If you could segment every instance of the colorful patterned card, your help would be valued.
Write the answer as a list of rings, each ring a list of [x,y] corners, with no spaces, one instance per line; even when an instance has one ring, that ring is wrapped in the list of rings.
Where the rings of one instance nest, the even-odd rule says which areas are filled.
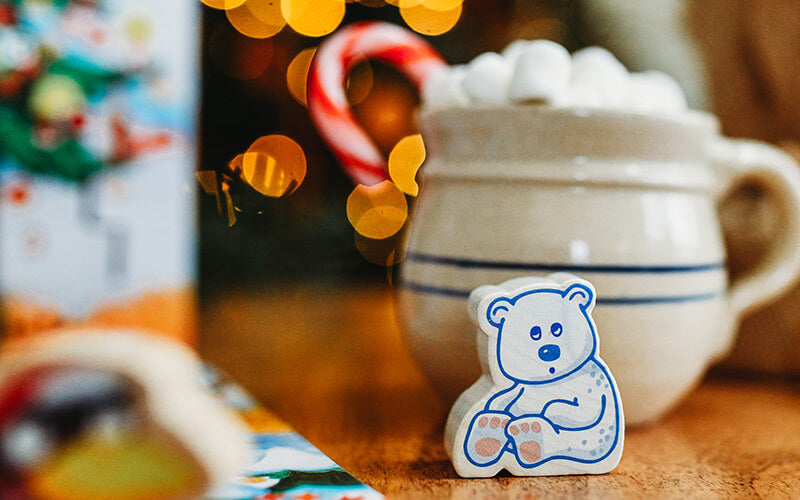
[[[238,412],[252,430],[251,439],[252,454],[251,463],[236,480],[210,493],[207,498],[211,500],[357,500],[384,499],[383,495],[360,482],[298,434],[290,427],[259,405],[240,387],[211,369],[207,369],[206,374],[209,384],[223,401]]]

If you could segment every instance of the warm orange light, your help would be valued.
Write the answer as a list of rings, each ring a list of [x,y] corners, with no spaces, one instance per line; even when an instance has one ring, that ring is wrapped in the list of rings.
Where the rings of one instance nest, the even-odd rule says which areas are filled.
[[[303,50],[295,56],[289,65],[287,71],[287,86],[292,96],[303,106],[307,106],[307,101],[306,86],[309,68],[316,50],[316,48],[309,48]]]
[[[345,10],[345,0],[281,0],[281,9],[284,17],[290,26],[297,32],[305,36],[316,37],[327,35],[338,27],[344,16]]]
[[[280,8],[279,0],[247,0],[244,4],[238,7],[227,10],[226,15],[232,26],[241,33],[249,37],[263,39],[274,35],[280,31],[286,23],[282,15]]]
[[[377,265],[388,266],[392,266],[397,264],[404,260],[406,252],[401,231],[391,237],[379,240],[367,238],[357,233],[354,236],[355,245],[360,254],[368,261]]]
[[[421,134],[417,134],[402,138],[392,150],[389,156],[388,163],[390,177],[397,187],[404,193],[413,196],[417,196],[419,191],[419,187],[415,180],[416,173],[424,161],[426,156],[426,151]]]
[[[443,11],[430,8],[418,0],[400,0],[400,12],[402,17],[408,26],[415,31],[424,35],[435,36],[446,32],[453,28],[460,18],[463,6],[459,3],[455,8]]]
[[[277,25],[285,25],[286,21],[282,13],[281,8],[280,0],[247,0],[246,4],[255,17],[268,24]]]
[[[353,68],[348,75],[346,82],[346,93],[348,100],[351,105],[356,105],[362,102],[369,94],[372,88],[374,79],[371,67],[368,62],[364,61]]]
[[[222,194],[224,199],[226,214],[228,222],[228,226],[231,227],[234,225],[237,219],[235,213],[235,209],[234,204],[232,198],[230,194],[230,186],[226,183],[221,184]],[[219,199],[218,202],[219,205]]]
[[[408,209],[405,197],[391,181],[385,181],[373,186],[358,185],[347,199],[347,213],[348,219],[358,233],[367,238],[374,239],[383,239],[391,237],[398,232],[406,221],[408,214]]]
[[[415,2],[424,6],[430,9],[438,11],[449,11],[460,7],[464,0],[401,0],[401,5],[406,2]]]
[[[245,3],[246,0],[201,0],[202,3],[212,8],[222,10],[226,10],[235,8],[240,6]]]
[[[208,51],[215,66],[221,71],[231,77],[244,80],[250,80],[256,78],[265,72],[272,58],[273,49],[271,39],[257,39],[239,36],[229,24],[225,23],[219,25],[208,39]]]
[[[196,172],[196,177],[206,194],[217,194],[217,173],[211,169],[207,171],[200,171]]]
[[[302,148],[291,138],[281,135],[269,135],[257,139],[244,154],[237,156],[231,164],[233,168],[241,168],[241,178],[257,191],[267,196],[274,197],[280,197],[294,192],[304,180],[306,172],[306,159]]]

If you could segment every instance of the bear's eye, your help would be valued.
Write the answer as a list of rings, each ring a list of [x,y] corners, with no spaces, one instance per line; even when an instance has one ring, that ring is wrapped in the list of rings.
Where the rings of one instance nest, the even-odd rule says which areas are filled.
[[[563,327],[560,323],[556,322],[551,325],[551,332],[553,336],[557,337],[561,335],[563,331]]]
[[[530,335],[533,340],[537,340],[541,339],[542,335],[542,332],[541,327],[537,326],[533,326],[530,331]]]

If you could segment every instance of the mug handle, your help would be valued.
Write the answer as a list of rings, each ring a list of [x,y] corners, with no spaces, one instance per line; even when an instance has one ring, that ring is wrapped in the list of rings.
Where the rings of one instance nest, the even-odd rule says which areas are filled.
[[[744,182],[752,182],[760,184],[766,188],[769,195],[775,198],[789,216],[785,222],[785,233],[779,240],[774,241],[764,260],[751,271],[732,283],[728,295],[729,302],[735,322],[743,314],[770,300],[788,289],[800,275],[800,165],[790,156],[777,148],[758,141],[724,138],[719,138],[711,148],[711,156],[717,168],[727,180],[727,192]]]

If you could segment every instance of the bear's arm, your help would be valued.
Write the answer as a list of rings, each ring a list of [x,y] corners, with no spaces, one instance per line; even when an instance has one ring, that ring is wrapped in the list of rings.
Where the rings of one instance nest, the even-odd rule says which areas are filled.
[[[553,426],[556,430],[578,430],[592,427],[602,420],[603,416],[607,410],[609,402],[607,395],[603,394],[600,399],[594,398],[580,398],[576,396],[572,400],[562,399],[555,399],[548,402],[544,405],[543,411],[543,415]]]
[[[509,407],[520,397],[524,389],[515,382],[513,385],[492,395],[485,405],[485,410],[498,411],[508,411]]]
[[[615,404],[614,394],[608,383],[607,375],[603,369],[594,362],[590,362],[585,368],[569,380],[557,386],[559,394],[542,406],[542,414],[558,428],[568,430],[573,430],[590,427],[599,422],[607,411],[612,411]]]

